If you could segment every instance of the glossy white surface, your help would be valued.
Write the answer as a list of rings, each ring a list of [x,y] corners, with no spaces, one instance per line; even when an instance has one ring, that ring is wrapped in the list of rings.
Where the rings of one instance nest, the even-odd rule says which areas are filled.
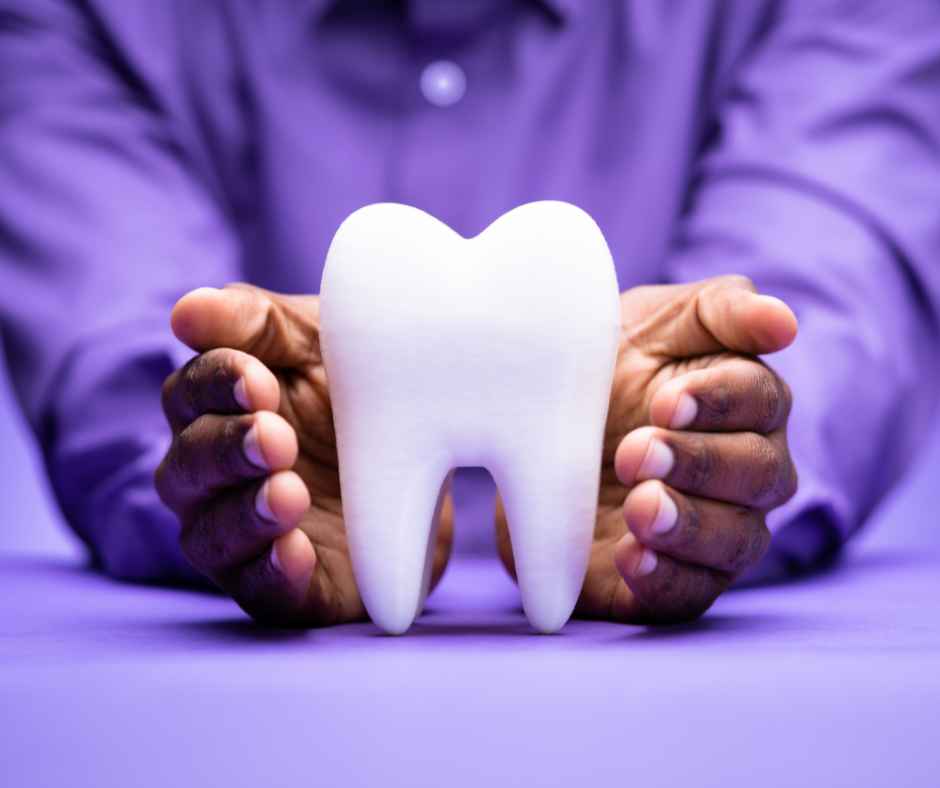
[[[594,221],[580,209],[557,201],[526,204],[502,216],[478,236],[467,240],[419,209],[397,204],[373,204],[352,214],[337,231],[327,257],[321,289],[321,339],[336,424],[344,512],[355,575],[372,620],[389,632],[405,632],[422,608],[428,585],[433,525],[443,481],[455,466],[484,466],[493,474],[506,507],[524,610],[533,626],[544,633],[559,630],[570,616],[583,581],[595,517],[603,434],[620,329],[619,297],[614,267],[606,242]]]

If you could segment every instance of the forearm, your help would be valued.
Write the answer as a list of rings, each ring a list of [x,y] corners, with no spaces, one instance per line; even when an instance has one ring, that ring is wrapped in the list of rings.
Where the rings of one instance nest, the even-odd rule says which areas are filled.
[[[178,526],[152,492],[152,475],[169,434],[160,414],[160,387],[165,376],[190,354],[170,334],[167,315],[177,297],[195,285],[221,283],[237,277],[237,245],[220,210],[177,147],[165,143],[175,137],[175,119],[128,87],[118,65],[108,61],[79,5],[17,2],[19,23],[0,27],[0,196],[0,322],[14,391],[37,436],[61,509],[103,566],[122,577],[181,579],[188,573],[175,544]]]
[[[139,325],[132,330],[118,331],[110,336],[98,336],[87,344],[79,343],[59,377],[60,394],[54,399],[55,436],[46,436],[44,454],[50,482],[68,522],[87,545],[95,562],[112,576],[141,581],[191,582],[197,577],[182,556],[178,546],[179,522],[159,501],[153,489],[153,475],[170,439],[159,410],[160,385],[165,377],[185,357],[185,351],[173,346],[163,330],[144,331]]]
[[[793,347],[767,360],[793,388],[794,406],[789,435],[801,482],[797,497],[770,517],[777,565],[797,569],[816,562],[856,531],[915,455],[938,393],[930,370],[936,368],[940,287],[936,258],[940,238],[940,116],[936,113],[937,75],[930,65],[940,53],[936,32],[940,15],[933,4],[828,4],[786,4],[772,27],[727,77],[713,145],[696,161],[695,191],[666,267],[671,280],[684,281],[731,272],[749,275],[762,291],[784,298],[800,319],[800,334]]]

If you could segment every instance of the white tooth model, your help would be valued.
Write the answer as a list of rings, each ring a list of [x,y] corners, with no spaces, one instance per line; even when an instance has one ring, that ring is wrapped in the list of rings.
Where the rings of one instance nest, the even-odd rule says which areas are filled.
[[[365,605],[373,621],[389,633],[404,633],[421,611],[427,593],[442,484],[455,466],[485,466],[493,476],[504,501],[524,611],[536,631],[557,632],[571,615],[583,583],[595,521],[603,437],[620,331],[619,293],[612,258],[601,231],[587,213],[565,202],[528,203],[503,215],[479,235],[468,240],[422,210],[399,204],[373,204],[354,212],[339,228],[328,251],[321,287],[321,340],[335,423],[344,514],[354,572]]]

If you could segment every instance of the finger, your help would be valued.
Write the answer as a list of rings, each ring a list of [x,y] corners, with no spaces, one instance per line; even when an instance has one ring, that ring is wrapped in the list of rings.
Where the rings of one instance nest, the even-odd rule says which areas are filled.
[[[165,415],[173,430],[177,432],[205,413],[234,414],[259,410],[277,411],[279,403],[279,385],[275,376],[260,361],[241,351],[225,348],[220,348],[197,355],[167,378],[162,387],[162,402]]]
[[[318,570],[318,558],[315,548],[305,533],[297,527],[277,538],[264,553],[246,564],[224,581],[223,587],[248,614],[258,621],[269,625],[284,626],[305,626],[317,624],[326,607],[311,592],[314,576]]]
[[[656,391],[650,402],[650,419],[653,425],[673,429],[684,429],[704,431],[751,431],[764,434],[771,433],[784,425],[791,409],[792,397],[788,386],[771,370],[757,360],[741,357],[730,357],[710,367],[686,373],[667,382]]]
[[[734,574],[758,562],[769,546],[770,535],[761,512],[753,509],[682,494],[657,481],[648,481],[640,484],[629,493],[624,504],[624,517],[630,530],[642,545],[683,562],[705,566]]]
[[[645,427],[636,430],[626,436],[617,448],[614,461],[617,478],[628,487],[647,479],[660,479],[681,492],[767,510],[783,503],[795,493],[797,482],[796,472],[781,433],[767,437],[753,432],[713,433],[670,431],[652,427]]]
[[[291,471],[280,471],[262,482],[248,483],[224,492],[206,502],[185,519],[180,537],[181,549],[194,568],[218,582],[226,572],[265,552],[272,541],[294,528],[310,506],[310,498],[306,486],[297,474]]]
[[[314,548],[309,537],[300,529],[295,529],[276,540],[266,554],[245,565],[234,578],[228,590],[245,611],[261,622],[282,626],[324,626],[366,619],[366,612],[354,583],[353,575],[348,564],[348,554],[338,554],[321,544]]]
[[[175,439],[155,475],[156,488],[162,500],[180,513],[222,488],[267,475],[271,472],[290,468],[296,460],[298,451],[296,434],[287,422],[277,414],[262,411],[253,415],[235,416],[203,415],[183,430]]]
[[[292,296],[274,293],[250,285],[236,284],[221,289],[201,288],[184,295],[174,307],[171,317],[172,330],[179,339],[199,352],[220,347],[229,347],[249,353],[268,365],[281,367],[296,366],[319,360],[318,330],[319,302],[317,296]]]
[[[629,533],[618,542],[614,552],[615,564],[627,587],[612,607],[612,617],[633,623],[670,624],[690,621],[702,615],[729,586],[732,578],[727,574],[707,567],[682,562],[644,547]]]
[[[751,281],[741,276],[727,276],[692,285],[648,287],[627,298],[623,305],[625,322],[629,327],[629,340],[649,353],[674,358],[684,358],[727,350],[749,354],[773,353],[787,347],[796,337],[797,322],[794,314],[784,302],[771,296],[757,294]],[[633,303],[645,317],[638,320],[630,317]]]

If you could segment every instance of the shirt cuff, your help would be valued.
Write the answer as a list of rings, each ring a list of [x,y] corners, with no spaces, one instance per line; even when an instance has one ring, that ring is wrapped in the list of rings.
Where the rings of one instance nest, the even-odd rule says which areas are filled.
[[[180,523],[178,519],[159,499],[153,481],[154,472],[168,449],[170,437],[154,437],[149,447],[111,479],[96,500],[100,503],[99,520],[93,547],[96,559],[111,576],[141,582],[170,582],[205,585],[209,582],[193,569],[179,548]]]
[[[827,564],[836,556],[846,537],[842,523],[847,523],[847,514],[842,513],[831,488],[815,477],[801,478],[799,492],[786,504],[768,514],[767,523],[772,535],[771,545],[761,562],[741,576],[736,582],[736,586],[752,586],[782,581],[804,574]]]

